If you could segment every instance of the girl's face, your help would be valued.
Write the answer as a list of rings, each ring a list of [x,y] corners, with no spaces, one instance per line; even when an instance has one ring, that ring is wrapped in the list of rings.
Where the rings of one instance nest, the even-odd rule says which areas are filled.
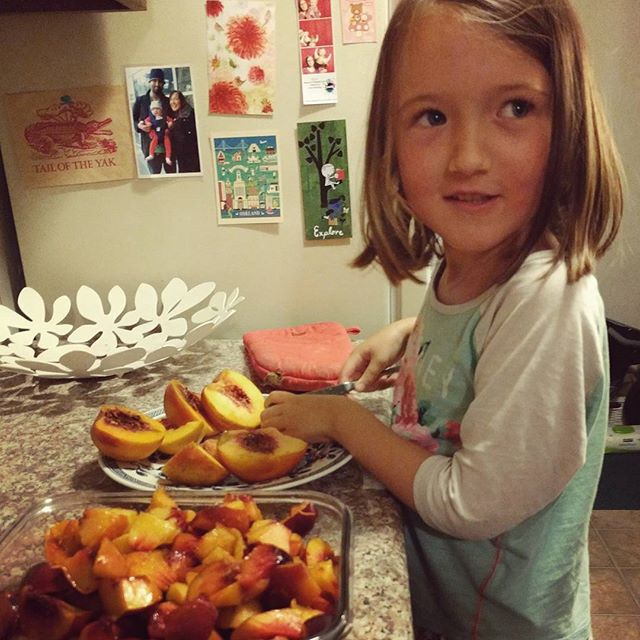
[[[178,111],[181,107],[181,101],[179,95],[175,93],[171,95],[169,100],[170,106],[173,111]]]
[[[501,257],[504,249],[524,238],[535,215],[542,191],[550,147],[552,124],[552,93],[550,77],[541,63],[487,26],[467,21],[455,9],[441,6],[430,10],[415,23],[398,71],[398,122],[395,134],[397,158],[403,193],[416,217],[442,238],[448,262],[456,258],[473,260],[482,255]]]

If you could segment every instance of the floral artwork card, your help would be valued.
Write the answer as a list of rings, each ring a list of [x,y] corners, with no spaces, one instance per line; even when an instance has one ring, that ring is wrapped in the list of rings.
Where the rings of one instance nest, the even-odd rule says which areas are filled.
[[[351,238],[352,232],[346,128],[345,120],[298,123],[297,128],[301,186],[303,201],[305,236],[306,240],[323,240]]]
[[[276,134],[240,134],[236,135],[215,136],[211,138],[214,165],[218,223],[223,224],[254,223],[270,223],[282,221],[282,211],[280,185],[279,149]]]
[[[46,187],[130,179],[135,177],[132,147],[129,133],[130,121],[121,87],[96,86],[71,89],[10,94],[5,95],[5,106],[12,132],[19,173],[25,184],[31,187]]]
[[[337,104],[337,79],[334,52],[332,9],[330,0],[293,0],[296,4],[298,15],[298,33],[303,104],[307,105],[316,104]]]
[[[275,77],[275,0],[206,0],[209,89],[209,114],[250,115],[272,115],[274,106]]]
[[[342,29],[342,40],[343,44],[353,44],[369,42],[376,42],[377,37],[376,32],[376,9],[374,0],[340,0],[341,21]]]

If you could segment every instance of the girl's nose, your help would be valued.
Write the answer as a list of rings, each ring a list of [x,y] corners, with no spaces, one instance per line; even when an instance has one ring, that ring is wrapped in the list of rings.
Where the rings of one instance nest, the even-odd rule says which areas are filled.
[[[490,156],[486,138],[482,131],[476,125],[467,125],[459,128],[453,135],[451,141],[451,149],[448,167],[449,172],[465,175],[472,175],[478,173],[486,172],[490,166]]]

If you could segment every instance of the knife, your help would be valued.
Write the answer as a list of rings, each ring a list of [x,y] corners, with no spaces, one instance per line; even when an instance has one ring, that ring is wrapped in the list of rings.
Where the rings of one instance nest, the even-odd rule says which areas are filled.
[[[306,392],[304,393],[322,395],[341,395],[346,394],[355,389],[356,381],[348,381],[345,382],[319,389]],[[380,372],[380,376],[389,375],[400,370],[400,363],[386,368]]]

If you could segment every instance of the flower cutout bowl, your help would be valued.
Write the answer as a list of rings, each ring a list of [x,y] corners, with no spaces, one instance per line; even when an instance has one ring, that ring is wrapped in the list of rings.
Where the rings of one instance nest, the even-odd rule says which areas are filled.
[[[75,326],[68,321],[73,306],[69,296],[60,296],[54,302],[49,316],[42,296],[32,288],[23,288],[18,297],[18,312],[0,304],[0,368],[44,378],[84,378],[120,375],[167,358],[207,336],[215,327],[235,313],[237,304],[244,300],[236,287],[230,294],[216,290],[215,282],[205,282],[190,288],[180,278],[173,278],[160,293],[149,284],[143,283],[138,286],[132,305],[128,307],[126,294],[120,286],[113,286],[104,302],[98,293],[88,286],[81,286],[76,293],[74,317],[80,318]]]

